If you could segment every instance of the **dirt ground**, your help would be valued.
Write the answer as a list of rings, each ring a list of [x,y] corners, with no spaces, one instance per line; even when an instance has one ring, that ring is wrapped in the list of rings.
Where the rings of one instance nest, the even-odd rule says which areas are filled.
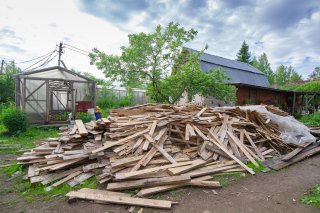
[[[314,157],[277,172],[261,173],[241,179],[230,185],[216,191],[216,195],[211,189],[195,188],[185,188],[162,194],[157,198],[179,201],[179,205],[174,205],[172,209],[168,211],[149,209],[144,209],[143,212],[179,212],[184,213],[188,212],[203,213],[211,213],[215,212],[219,213],[248,212],[286,212],[291,213],[316,212],[320,212],[317,208],[300,203],[299,198],[311,187],[320,182],[320,155]],[[6,188],[10,187],[10,182],[7,182],[5,176],[1,174],[0,179],[1,191],[6,193],[0,193],[0,212],[60,212],[71,213],[75,212],[79,213],[86,212],[94,213],[117,212],[127,212],[125,207],[117,205],[104,205],[86,201],[80,201],[70,204],[64,199],[58,199],[47,202],[38,202],[28,203],[22,198],[12,192],[5,192]],[[11,156],[1,156],[5,158]]]

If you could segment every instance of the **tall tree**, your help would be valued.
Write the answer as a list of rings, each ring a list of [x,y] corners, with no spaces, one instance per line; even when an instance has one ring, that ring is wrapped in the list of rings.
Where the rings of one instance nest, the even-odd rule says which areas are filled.
[[[186,62],[175,68],[174,74],[170,75],[174,64],[177,62],[183,48],[184,44],[194,39],[198,32],[193,29],[186,30],[177,23],[170,22],[164,29],[161,25],[157,26],[154,32],[148,34],[144,33],[132,34],[128,36],[129,40],[129,46],[121,48],[122,52],[121,56],[115,55],[108,55],[96,49],[90,54],[91,64],[95,64],[98,69],[102,70],[107,77],[122,82],[125,86],[129,87],[133,84],[147,85],[148,92],[156,102],[161,102],[176,103],[186,90],[192,95],[197,92],[204,95],[215,95],[219,98],[234,98],[234,91],[234,87],[229,86],[224,83],[227,77],[220,70],[216,70],[205,73],[201,70],[198,58],[204,52],[196,53],[188,52]],[[208,82],[203,80],[216,75],[222,76],[216,81]],[[223,89],[206,90],[211,86],[213,87],[215,83]]]
[[[315,67],[313,72],[309,75],[309,79],[312,80],[320,80],[320,67]]]
[[[237,54],[237,56],[236,60],[239,61],[247,63],[249,63],[250,65],[251,61],[251,53],[249,51],[249,47],[245,40],[244,40],[240,49]]]
[[[297,73],[292,66],[287,67],[281,64],[277,69],[275,73],[275,83],[277,87],[281,87],[288,83],[294,83],[294,82],[302,80],[302,76]]]
[[[4,69],[4,73],[2,74],[0,74],[0,103],[2,103],[14,101],[15,95],[15,79],[14,75],[20,73],[21,71],[21,69],[16,66],[14,61],[13,61],[8,64],[5,64]]]
[[[265,74],[268,80],[270,85],[273,85],[275,80],[275,75],[271,68],[270,64],[268,60],[267,54],[265,53],[264,53],[260,55],[258,59],[254,58],[252,61],[252,65],[258,69]]]

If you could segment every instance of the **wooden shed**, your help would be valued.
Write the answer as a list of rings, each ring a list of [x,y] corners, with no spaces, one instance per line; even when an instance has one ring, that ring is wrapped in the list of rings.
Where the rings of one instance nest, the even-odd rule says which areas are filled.
[[[77,112],[84,112],[89,108],[95,107],[96,95],[96,82],[88,78],[77,73],[59,66],[26,72],[16,75],[16,106],[27,112],[28,116],[28,120],[32,123],[41,123],[45,124],[52,123],[60,123],[67,122],[69,115],[74,118]]]

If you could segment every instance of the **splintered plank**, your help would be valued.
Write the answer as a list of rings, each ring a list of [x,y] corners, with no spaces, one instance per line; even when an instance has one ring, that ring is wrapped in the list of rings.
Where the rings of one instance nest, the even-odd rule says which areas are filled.
[[[246,149],[244,147],[245,145],[240,142],[238,138],[233,135],[230,131],[227,131],[227,133],[232,140],[240,149],[250,161],[251,162],[257,167],[259,167],[259,165]]]
[[[84,199],[91,200],[106,202],[110,203],[123,204],[130,205],[143,206],[157,208],[170,209],[172,204],[172,202],[171,201],[161,200],[149,199],[139,198],[135,198],[123,196],[112,195],[106,196],[102,194],[90,193],[86,192],[72,191],[65,195],[68,197]]]
[[[105,144],[101,147],[90,152],[93,153],[97,153],[114,146],[118,145],[131,139],[133,139],[148,132],[150,130],[146,129],[144,130],[143,130],[127,137],[114,142],[109,142],[103,143]]]
[[[213,139],[210,138],[209,140],[212,142],[223,151],[235,161],[242,167],[248,171],[249,173],[254,175],[255,173],[252,169],[247,166],[232,154],[224,147],[218,142],[219,140],[215,135],[210,132],[209,133],[212,137]]]
[[[182,166],[189,165],[193,163],[190,161],[186,161],[188,162],[182,162],[174,164],[166,165],[152,168],[135,171],[124,173],[116,173],[116,179],[123,179],[130,178],[143,175],[148,174],[165,170],[169,168],[177,167]]]
[[[190,176],[184,175],[179,175],[181,176],[166,177],[154,178],[150,178],[138,180],[126,181],[119,182],[109,183],[107,187],[107,190],[120,190],[136,188],[147,187],[157,186],[161,185],[178,184],[187,182],[191,180]]]
[[[94,173],[83,173],[78,176],[74,178],[75,179],[71,181],[67,184],[72,187],[73,187],[78,184],[87,179],[88,179],[94,175]]]
[[[168,169],[168,173],[171,175],[177,175],[185,173],[194,169],[202,166],[208,163],[208,162],[201,159],[199,159],[192,161],[192,164],[190,165],[181,167],[173,168]]]
[[[81,136],[85,136],[88,135],[88,132],[82,121],[83,120],[75,120],[75,123],[77,127],[78,131]]]
[[[78,129],[77,125],[73,125],[73,127],[71,131],[70,130],[69,135],[71,135],[75,134]]]

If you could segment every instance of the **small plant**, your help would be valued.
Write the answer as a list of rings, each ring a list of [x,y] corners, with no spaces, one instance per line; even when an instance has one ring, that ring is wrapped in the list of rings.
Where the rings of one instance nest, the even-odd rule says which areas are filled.
[[[84,123],[89,122],[92,120],[92,116],[88,113],[84,112],[76,112],[76,119],[79,119],[83,121]]]
[[[27,117],[26,113],[14,107],[9,107],[3,110],[2,111],[1,116],[1,120],[4,125],[10,133],[15,134],[13,133],[25,132],[27,128]]]
[[[320,208],[320,184],[317,184],[315,187],[310,190],[310,194],[302,197],[301,200],[302,202],[306,204],[313,205]]]

